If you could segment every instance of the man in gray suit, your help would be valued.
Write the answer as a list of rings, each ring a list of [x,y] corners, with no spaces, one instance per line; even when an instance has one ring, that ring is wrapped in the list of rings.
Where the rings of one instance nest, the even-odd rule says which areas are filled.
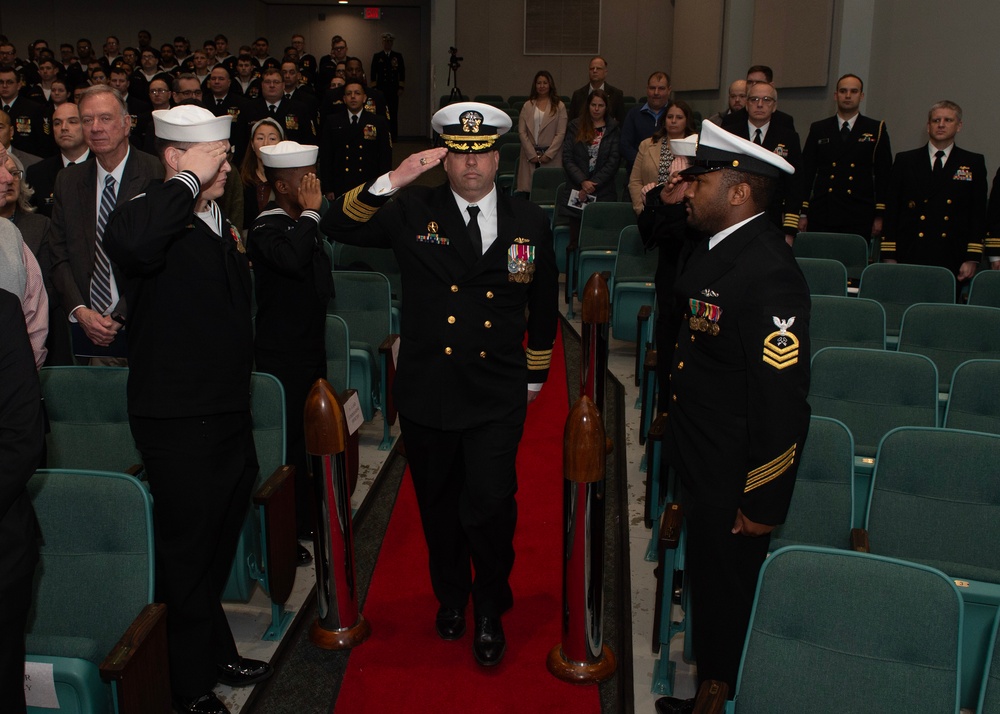
[[[78,104],[86,142],[96,160],[68,167],[58,174],[54,189],[52,260],[52,281],[73,326],[75,353],[90,357],[92,364],[124,364],[125,343],[115,338],[126,323],[127,309],[120,288],[122,278],[103,250],[103,229],[111,210],[145,190],[148,184],[164,176],[162,165],[155,157],[140,151],[131,151],[128,140],[131,122],[127,108],[120,94],[111,87],[99,85],[87,88]]]

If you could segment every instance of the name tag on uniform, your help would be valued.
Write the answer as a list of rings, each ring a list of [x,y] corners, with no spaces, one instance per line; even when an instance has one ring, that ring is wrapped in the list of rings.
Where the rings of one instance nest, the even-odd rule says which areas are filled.
[[[817,143],[820,145],[829,144],[831,139],[827,138],[820,138]]]

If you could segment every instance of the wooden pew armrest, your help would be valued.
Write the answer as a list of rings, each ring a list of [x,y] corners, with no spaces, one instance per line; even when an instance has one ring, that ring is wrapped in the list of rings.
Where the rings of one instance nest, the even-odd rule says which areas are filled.
[[[101,678],[116,687],[120,714],[168,714],[172,711],[168,661],[166,622],[166,606],[161,603],[152,603],[145,606],[101,664],[99,669]]]
[[[728,685],[723,682],[715,680],[707,680],[700,685],[695,703],[693,714],[717,714],[724,711],[726,702],[728,698]]]
[[[870,547],[869,534],[865,529],[859,528],[852,528],[850,538],[851,549],[858,552],[869,553],[871,552]]]

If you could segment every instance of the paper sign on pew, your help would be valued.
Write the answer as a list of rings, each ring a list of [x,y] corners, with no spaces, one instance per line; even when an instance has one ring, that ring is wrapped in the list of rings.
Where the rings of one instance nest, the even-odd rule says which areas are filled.
[[[354,434],[364,422],[364,417],[357,392],[355,390],[347,401],[343,405],[345,417],[347,423],[349,434]]]
[[[60,707],[55,687],[53,668],[53,663],[25,661],[24,690],[27,706],[48,709],[59,709]]]

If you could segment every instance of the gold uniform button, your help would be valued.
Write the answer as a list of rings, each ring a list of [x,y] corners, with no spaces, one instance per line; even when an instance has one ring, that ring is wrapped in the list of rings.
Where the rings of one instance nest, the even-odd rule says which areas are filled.
[[[828,177],[832,180],[835,179],[835,175],[830,175],[830,177]]]
[[[848,196],[849,195],[853,192],[849,189],[847,191]]]
[[[456,293],[457,293],[459,289],[457,285],[451,285],[451,289],[450,287],[451,292]]]
[[[941,236],[942,238],[946,238],[947,237],[947,233],[946,232],[942,232]]]
[[[691,342],[694,342],[695,340],[695,335],[691,334],[690,337]]]
[[[924,237],[924,233],[923,232],[919,232],[921,233],[918,233],[918,237],[922,238]]]
[[[831,187],[832,188],[828,188],[828,192],[833,192],[833,188]]]
[[[682,361],[681,360],[678,364],[678,369],[681,370],[684,368],[684,362]]]
[[[487,299],[493,299],[494,297],[494,293],[491,291],[487,291],[486,294]]]
[[[482,358],[486,358],[487,354],[485,351],[481,351],[479,356]]]
[[[949,205],[953,203],[952,199],[947,199],[946,203]]]
[[[920,218],[921,221],[927,220],[926,219],[925,215],[921,215]]]
[[[452,348],[450,347],[446,347],[444,351],[446,355],[451,355],[452,353]]]
[[[485,321],[484,323],[484,327],[488,329],[492,327],[492,325],[491,321]]]
[[[673,394],[671,398],[672,400],[672,401],[676,402],[677,400],[677,398],[676,394]]]
[[[944,222],[945,221],[949,221],[950,219],[950,217],[946,215],[946,216],[943,217]]]
[[[454,316],[450,316],[446,319],[449,324],[453,324],[456,322],[456,318]]]
[[[853,181],[853,176],[849,176],[848,179],[849,181]]]
[[[837,165],[837,163],[836,162],[832,162],[831,166],[835,168]]]
[[[856,164],[852,162],[850,165],[851,168],[855,168]]]
[[[675,350],[678,349],[679,345],[679,344],[675,342],[674,348]]]

